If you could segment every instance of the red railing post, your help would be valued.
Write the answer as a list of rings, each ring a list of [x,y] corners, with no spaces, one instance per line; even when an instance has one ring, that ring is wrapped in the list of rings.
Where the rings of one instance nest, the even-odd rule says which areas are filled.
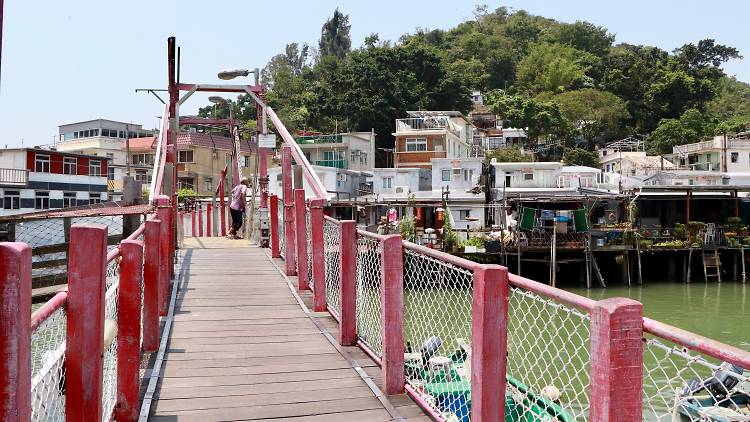
[[[340,305],[340,319],[339,342],[342,346],[351,346],[355,345],[357,340],[356,331],[356,256],[357,254],[356,221],[347,220],[340,223]]]
[[[160,249],[161,245],[160,238],[160,232],[161,221],[157,219],[145,221],[145,230],[144,234],[145,246],[143,275],[144,279],[143,304],[143,351],[156,352],[159,346],[159,311],[160,265],[161,258]]]
[[[120,246],[121,261],[118,300],[117,361],[117,404],[115,408],[115,420],[120,421],[138,421],[140,406],[139,390],[140,386],[139,377],[140,355],[141,292],[143,277],[142,271],[143,259],[143,242],[134,240],[124,240]]]
[[[207,203],[207,209],[206,216],[207,214],[206,223],[206,236],[208,237],[212,237],[213,235],[212,227],[213,207],[211,203]]]
[[[472,368],[471,389],[472,401],[471,420],[500,422],[504,420],[505,400],[507,339],[508,305],[508,295],[509,289],[507,268],[495,265],[482,265],[473,271],[472,333]]]
[[[282,154],[283,194],[284,208],[284,216],[285,254],[284,258],[285,262],[285,272],[287,276],[291,276],[296,275],[296,255],[294,221],[294,202],[292,184],[291,151],[289,146],[284,146]]]
[[[198,219],[199,233],[199,237],[203,237],[204,235],[204,226],[203,209],[202,204],[198,204]],[[163,219],[162,219],[162,221],[168,221]]]
[[[157,216],[160,221],[160,271],[158,297],[159,307],[159,315],[163,316],[167,315],[169,299],[168,300],[169,290],[169,284],[171,277],[171,272],[170,267],[171,263],[170,242],[171,238],[170,233],[169,218],[171,211],[169,196],[161,195],[157,199]],[[202,229],[200,235],[202,236]],[[202,222],[200,226],[202,228]]]
[[[8,242],[0,244],[0,363],[0,420],[14,422],[27,422],[31,420],[31,372],[30,355],[31,333],[31,270],[31,248],[25,243]]]
[[[307,238],[305,189],[295,189],[294,191],[295,209],[294,207],[295,215],[296,241],[297,253],[297,264],[298,290],[309,290],[307,254]]]
[[[195,207],[191,213],[191,225],[192,223],[191,232],[191,236],[196,237],[197,237],[197,233],[196,222],[197,224],[196,217],[196,212]]]
[[[400,394],[404,392],[405,379],[404,372],[404,333],[403,318],[404,314],[403,254],[402,239],[400,235],[391,235],[385,237],[381,242],[381,316],[382,338],[382,353],[381,368],[384,386],[384,391],[386,395]]]
[[[310,213],[311,245],[312,249],[311,254],[312,261],[313,307],[313,312],[324,312],[326,308],[325,283],[324,237],[323,230],[324,225],[323,208],[325,200],[321,199],[314,199],[310,201]],[[271,202],[273,205],[273,198]]]
[[[102,406],[105,298],[105,273],[107,265],[107,227],[103,225],[73,225],[70,230],[70,244],[68,266],[68,291],[67,308],[65,374],[66,404],[66,421],[102,421]]]
[[[278,258],[280,257],[279,230],[278,223],[279,225],[278,210],[278,195],[270,195],[270,209],[269,209],[271,229],[271,250],[272,258]]]
[[[607,421],[627,422],[642,421],[643,340],[643,307],[641,303],[634,300],[623,298],[610,298],[596,302],[591,312],[590,341],[590,420],[597,422]]]

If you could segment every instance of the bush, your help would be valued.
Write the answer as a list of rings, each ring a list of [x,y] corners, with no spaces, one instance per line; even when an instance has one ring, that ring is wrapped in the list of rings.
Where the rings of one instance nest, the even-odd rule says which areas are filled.
[[[487,240],[484,236],[474,236],[476,237],[471,237],[464,241],[462,245],[465,247],[466,246],[475,246],[478,248],[485,248]]]
[[[580,148],[571,148],[566,151],[564,160],[566,165],[574,165],[591,167],[595,168],[599,168],[600,164],[599,157],[597,153]]]

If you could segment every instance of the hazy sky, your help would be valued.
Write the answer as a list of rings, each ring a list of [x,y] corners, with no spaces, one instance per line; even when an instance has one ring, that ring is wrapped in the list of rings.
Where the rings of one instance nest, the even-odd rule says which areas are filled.
[[[353,0],[326,1],[152,0],[65,0],[5,0],[2,70],[0,94],[0,126],[3,130],[0,146],[28,146],[52,143],[59,124],[98,118],[105,118],[143,124],[147,128],[156,127],[162,106],[151,95],[134,93],[134,88],[163,88],[166,84],[166,37],[175,35],[182,50],[181,81],[187,82],[217,83],[216,72],[224,68],[241,67],[261,67],[288,42],[307,42],[316,46],[322,24],[337,6],[351,17],[353,47],[360,47],[366,35],[377,31],[383,39],[397,40],[400,35],[418,28],[448,28],[471,17],[476,1],[438,0],[425,1],[383,0],[372,2]],[[750,3],[744,0],[690,1],[635,0],[614,2],[598,0],[528,0],[520,1],[486,2],[491,9],[503,5],[567,22],[586,20],[606,27],[617,36],[616,42],[656,45],[669,51],[685,43],[707,38],[736,47],[747,58],[733,61],[724,66],[727,73],[750,82],[750,37],[747,33],[747,18],[750,14]],[[195,113],[207,97],[195,95],[183,107],[182,114]]]

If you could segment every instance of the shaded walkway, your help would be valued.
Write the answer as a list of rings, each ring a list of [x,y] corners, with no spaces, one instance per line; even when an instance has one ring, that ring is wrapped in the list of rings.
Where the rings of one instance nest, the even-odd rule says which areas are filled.
[[[290,420],[361,421],[386,421],[395,419],[428,420],[406,396],[376,398],[377,387],[371,389],[365,380],[371,376],[375,384],[379,384],[379,370],[369,358],[357,348],[340,348],[330,342],[337,337],[335,321],[326,314],[308,314],[292,293],[285,277],[280,274],[264,250],[251,246],[245,241],[233,241],[219,238],[185,239],[187,249],[183,263],[182,278],[175,309],[174,323],[155,401],[152,405],[150,421],[227,421],[277,419]],[[310,302],[309,294],[302,294],[302,300]]]

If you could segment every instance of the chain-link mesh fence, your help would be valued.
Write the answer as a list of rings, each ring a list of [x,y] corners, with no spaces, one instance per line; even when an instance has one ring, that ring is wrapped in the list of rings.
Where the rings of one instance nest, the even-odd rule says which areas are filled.
[[[340,315],[340,292],[339,288],[340,284],[340,225],[334,220],[327,218],[324,221],[324,247],[326,298],[326,302],[329,307],[336,315]]]
[[[410,249],[404,248],[404,332],[406,348],[405,361],[405,379],[425,401],[446,420],[470,421],[471,359],[471,337],[473,273],[469,270]]]
[[[382,356],[381,288],[382,284],[381,275],[381,256],[382,252],[380,240],[362,234],[358,231],[357,240],[356,271],[356,325],[357,337],[372,351],[378,356]]]
[[[103,387],[102,396],[103,422],[111,420],[117,398],[117,337],[118,307],[120,264],[121,259],[118,257],[108,263],[106,271],[106,284],[107,288],[105,296],[105,347],[103,363]]]
[[[588,419],[589,400],[588,393],[589,389],[590,341],[589,336],[590,316],[586,313],[518,287],[511,286],[509,290],[507,376],[506,391],[506,416],[512,420],[553,420],[568,421]]]
[[[643,407],[643,421],[750,421],[750,377],[743,373],[743,368],[728,364],[660,338],[647,334],[644,342]]]
[[[65,421],[65,368],[64,364],[66,345],[66,309],[64,301],[59,301],[59,307],[50,314],[31,334],[31,404],[33,421]]]

